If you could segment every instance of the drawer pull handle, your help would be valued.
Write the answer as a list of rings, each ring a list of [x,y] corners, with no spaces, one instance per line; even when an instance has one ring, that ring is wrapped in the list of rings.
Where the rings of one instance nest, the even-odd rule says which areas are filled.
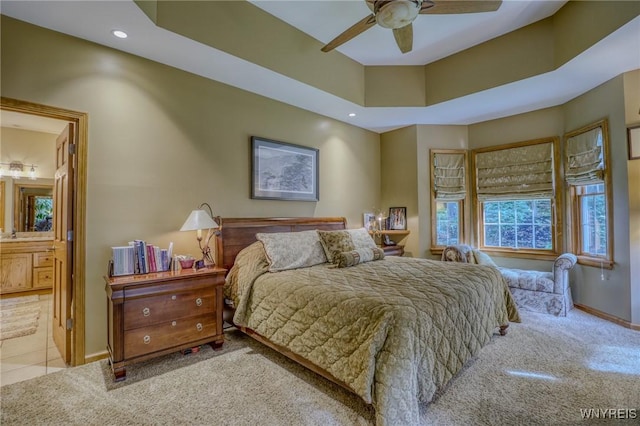
[[[143,316],[148,317],[150,314],[150,309],[147,307],[146,307],[141,311],[143,312]]]
[[[176,321],[172,321],[172,324],[171,325],[175,327],[177,324],[177,322]]]
[[[143,338],[144,345],[145,344],[149,344],[151,340],[150,336],[149,335],[145,335]]]
[[[174,300],[176,300],[177,296],[176,295],[172,295],[171,299]]]
[[[196,328],[198,331],[202,331],[203,327],[201,323],[197,323]]]
[[[197,306],[201,306],[202,304],[202,300],[201,298],[197,298],[196,300],[196,304]]]

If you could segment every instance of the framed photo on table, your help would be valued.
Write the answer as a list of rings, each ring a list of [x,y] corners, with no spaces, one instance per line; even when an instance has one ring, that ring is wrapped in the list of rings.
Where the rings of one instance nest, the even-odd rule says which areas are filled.
[[[314,201],[319,201],[319,150],[317,149],[252,136],[251,140],[252,148],[252,171],[251,198],[256,199]]]
[[[406,211],[406,207],[392,207],[389,209],[388,224],[388,229],[393,230],[406,230],[407,228]]]
[[[375,231],[377,228],[376,221],[376,217],[374,213],[370,212],[367,212],[363,214],[363,224],[364,228],[368,231]]]

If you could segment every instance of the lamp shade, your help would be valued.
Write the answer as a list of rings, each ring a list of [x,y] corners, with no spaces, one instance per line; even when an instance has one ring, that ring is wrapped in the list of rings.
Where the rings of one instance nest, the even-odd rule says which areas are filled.
[[[193,210],[179,231],[189,231],[216,228],[219,226],[211,217],[206,211],[201,209],[199,210]]]

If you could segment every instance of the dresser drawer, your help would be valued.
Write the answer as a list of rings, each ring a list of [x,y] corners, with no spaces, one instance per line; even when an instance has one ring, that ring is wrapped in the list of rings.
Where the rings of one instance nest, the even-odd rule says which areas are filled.
[[[128,330],[160,323],[198,315],[215,313],[215,292],[214,288],[202,288],[195,290],[171,293],[165,293],[157,296],[147,297],[131,300],[125,300],[124,305],[124,329]]]
[[[176,346],[183,342],[194,341],[211,337],[216,335],[216,319],[214,314],[203,315],[181,319],[132,330],[124,332],[124,354],[125,358],[131,358]]]
[[[33,254],[33,267],[53,267],[53,252],[37,252]]]
[[[53,267],[46,267],[42,268],[33,268],[33,287],[51,287],[53,284]]]

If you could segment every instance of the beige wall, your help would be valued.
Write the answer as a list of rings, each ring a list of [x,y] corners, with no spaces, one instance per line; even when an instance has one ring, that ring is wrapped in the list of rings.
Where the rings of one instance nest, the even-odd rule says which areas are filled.
[[[614,233],[614,256],[615,264],[612,270],[604,270],[604,280],[602,280],[600,268],[578,265],[572,273],[572,288],[575,301],[626,320],[631,321],[630,296],[631,286],[629,273],[630,269],[629,232],[629,200],[627,166],[627,153],[623,77],[619,76],[565,104],[563,108],[566,133],[605,118],[609,119],[609,127],[611,170],[613,194],[613,215],[608,218],[613,221]]]
[[[561,137],[564,132],[563,123],[563,113],[561,107],[554,107],[476,124],[469,126],[469,150],[492,146],[556,136]],[[501,266],[513,268],[525,268],[546,271],[552,270],[552,261],[531,260],[518,258],[493,256],[496,262]],[[474,225],[472,231],[472,241],[478,241],[477,230]],[[474,213],[474,206],[472,206],[472,218]]]
[[[628,160],[628,178],[629,186],[628,190],[629,196],[629,237],[630,251],[629,255],[630,261],[631,299],[631,310],[632,322],[635,324],[640,324],[640,262],[636,261],[640,258],[640,187],[637,182],[640,182],[640,160]],[[625,111],[625,121],[627,126],[640,126],[640,69],[624,74],[624,81]]]
[[[369,107],[382,107],[398,105],[409,106],[422,106],[426,105],[425,78],[424,67],[420,66],[368,66],[364,68],[365,78],[365,105]]]
[[[384,204],[387,199],[403,199],[408,204],[418,204],[418,219],[411,224],[412,233],[408,244],[415,257],[430,257],[430,182],[428,149],[433,148],[462,148],[473,149],[547,137],[562,137],[565,133],[604,118],[609,119],[614,208],[612,219],[614,226],[614,255],[616,263],[612,270],[604,270],[604,280],[601,280],[601,269],[578,264],[571,273],[572,291],[576,302],[636,324],[640,323],[640,266],[631,264],[631,259],[640,258],[640,191],[629,183],[640,181],[640,161],[627,161],[626,125],[640,124],[640,70],[615,78],[563,105],[466,126],[412,126],[381,135],[382,169],[382,199]],[[548,271],[552,269],[552,261],[494,256],[500,266]],[[418,180],[417,187],[405,184],[393,186],[390,182],[398,182],[416,174]],[[565,241],[569,234],[566,222],[563,226]],[[413,157],[414,165],[409,164]]]
[[[425,66],[427,105],[434,104],[537,75],[553,70],[553,22],[548,18],[493,39]]]
[[[438,258],[430,253],[431,230],[430,205],[430,169],[429,150],[433,148],[446,149],[466,149],[468,144],[467,126],[416,125],[381,134],[381,175],[382,179],[381,190],[381,198],[383,207],[408,205],[408,227],[412,232],[406,240],[405,250],[408,256],[428,258]]]
[[[462,126],[418,125],[417,128],[417,150],[416,155],[418,167],[418,175],[419,179],[418,188],[418,194],[420,210],[420,249],[421,257],[439,259],[439,256],[432,255],[430,251],[431,239],[431,207],[430,203],[431,189],[431,178],[429,149],[468,149],[468,126]]]
[[[400,242],[405,245],[405,252],[407,256],[421,257],[419,232],[418,187],[418,166],[415,160],[416,146],[416,126],[410,126],[382,134],[380,142],[381,172],[381,201],[380,208],[387,213],[390,207],[407,207],[407,229],[411,231],[410,235]]]
[[[36,175],[39,180],[33,181],[27,178],[22,178],[17,182],[24,183],[36,183],[51,184],[55,171],[55,147],[56,135],[45,133],[7,127],[0,127],[0,162],[7,163],[14,161],[19,161],[26,165],[34,164],[36,168]],[[13,225],[13,179],[5,175],[2,179],[5,183],[5,222],[0,225],[2,232],[11,232]],[[25,167],[24,172],[28,172],[31,167]],[[3,172],[7,172],[7,166],[3,166]]]
[[[134,56],[20,22],[2,16],[1,80],[3,96],[89,113],[86,260],[86,355],[104,351],[106,344],[106,309],[103,276],[112,246],[138,238],[163,246],[173,240],[176,252],[197,254],[198,250],[194,235],[177,231],[193,208],[203,202],[211,203],[215,214],[223,216],[346,216],[350,227],[362,226],[362,213],[380,202],[380,151],[378,135],[352,126]],[[251,134],[320,149],[320,202],[283,202],[250,199],[250,138]]]
[[[601,269],[578,264],[571,273],[573,298],[576,302],[629,321],[633,318],[629,299],[633,292],[638,292],[640,283],[630,281],[630,257],[629,234],[631,222],[628,186],[626,136],[623,77],[619,76],[563,105],[469,126],[469,145],[471,149],[550,136],[558,136],[604,118],[608,118],[611,147],[611,164],[613,183],[614,212],[612,218],[614,225],[614,256],[616,263],[613,270],[604,270],[604,280],[601,280]],[[550,270],[552,262],[513,258],[495,258],[500,266],[544,270]],[[569,233],[566,222],[564,227],[565,247]],[[634,324],[638,318],[634,315]]]

